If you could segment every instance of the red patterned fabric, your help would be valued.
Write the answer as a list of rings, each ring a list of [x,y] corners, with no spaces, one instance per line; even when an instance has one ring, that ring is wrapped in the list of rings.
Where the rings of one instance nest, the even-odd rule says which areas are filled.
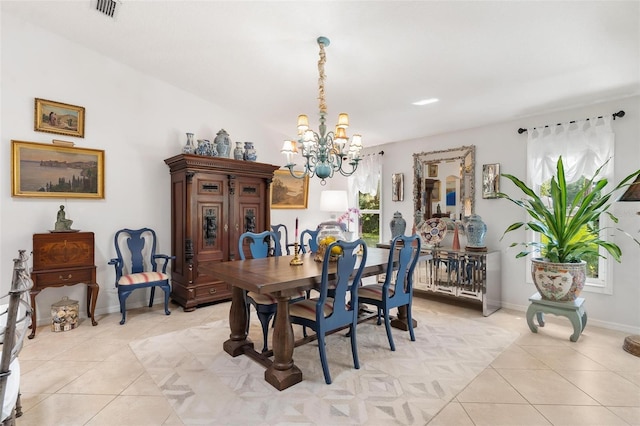
[[[277,299],[270,294],[261,294],[250,291],[246,294],[256,302],[256,303],[264,305],[273,304],[277,303]],[[291,297],[294,299],[305,296],[305,291],[299,291],[297,295]]]
[[[372,285],[368,285],[358,288],[358,296],[362,298],[368,298],[377,300],[382,301],[382,284],[374,284]],[[395,291],[393,286],[389,286],[389,297],[392,297]]]
[[[317,299],[308,299],[293,303],[290,306],[290,316],[302,317],[311,320],[316,320],[316,305],[318,301]],[[323,311],[324,317],[327,317],[333,313],[333,302],[334,302],[332,298],[327,298],[323,307]]]
[[[156,272],[146,272],[142,273],[138,273],[134,274],[124,275],[118,280],[118,285],[128,285],[144,283],[165,280],[169,278],[167,274]]]

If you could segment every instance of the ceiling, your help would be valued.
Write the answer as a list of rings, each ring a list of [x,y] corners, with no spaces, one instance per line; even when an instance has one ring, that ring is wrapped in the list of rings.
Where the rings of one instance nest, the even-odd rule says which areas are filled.
[[[350,134],[362,133],[365,147],[459,130],[640,94],[640,2],[532,1],[208,1],[147,1],[121,0],[114,20],[94,10],[96,0],[56,1],[1,1],[2,12],[12,14],[230,110],[287,137],[294,137],[297,114],[308,113],[313,128],[317,127],[318,107],[318,36],[326,36],[332,41],[326,50],[326,94],[329,129],[335,124],[339,112],[350,113]],[[434,97],[441,101],[427,106],[414,106],[411,102]]]

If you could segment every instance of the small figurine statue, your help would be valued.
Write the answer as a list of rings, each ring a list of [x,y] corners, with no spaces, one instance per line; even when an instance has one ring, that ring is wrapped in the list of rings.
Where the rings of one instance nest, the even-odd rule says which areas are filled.
[[[57,214],[57,220],[55,224],[55,231],[67,231],[71,230],[71,226],[74,220],[66,219],[65,216],[64,206],[62,205],[61,205],[59,210]]]

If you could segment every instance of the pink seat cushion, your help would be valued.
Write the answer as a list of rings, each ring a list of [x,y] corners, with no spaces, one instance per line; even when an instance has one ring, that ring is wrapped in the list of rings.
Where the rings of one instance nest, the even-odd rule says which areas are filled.
[[[290,316],[300,317],[311,320],[316,320],[316,309],[317,299],[306,299],[301,301],[290,304]],[[325,318],[333,313],[333,298],[327,298],[323,307],[323,313]]]
[[[156,272],[144,272],[140,273],[124,275],[118,280],[118,285],[129,285],[159,281],[165,280],[169,278],[167,274]]]
[[[261,294],[254,292],[250,291],[246,294],[258,304],[266,305],[273,304],[277,303],[277,299],[270,294]],[[300,297],[305,297],[305,291],[299,291],[297,295],[292,296],[293,300]]]
[[[368,285],[358,288],[358,298],[367,298],[376,300],[381,301],[382,299],[382,284],[371,284],[373,285]],[[393,296],[395,291],[393,286],[389,286],[389,297]]]

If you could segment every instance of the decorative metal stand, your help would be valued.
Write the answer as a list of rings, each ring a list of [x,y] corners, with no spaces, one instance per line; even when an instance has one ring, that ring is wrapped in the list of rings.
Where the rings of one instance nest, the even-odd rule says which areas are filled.
[[[299,243],[295,241],[294,246],[294,258],[290,261],[290,265],[295,266],[303,265],[303,262],[299,255]]]

